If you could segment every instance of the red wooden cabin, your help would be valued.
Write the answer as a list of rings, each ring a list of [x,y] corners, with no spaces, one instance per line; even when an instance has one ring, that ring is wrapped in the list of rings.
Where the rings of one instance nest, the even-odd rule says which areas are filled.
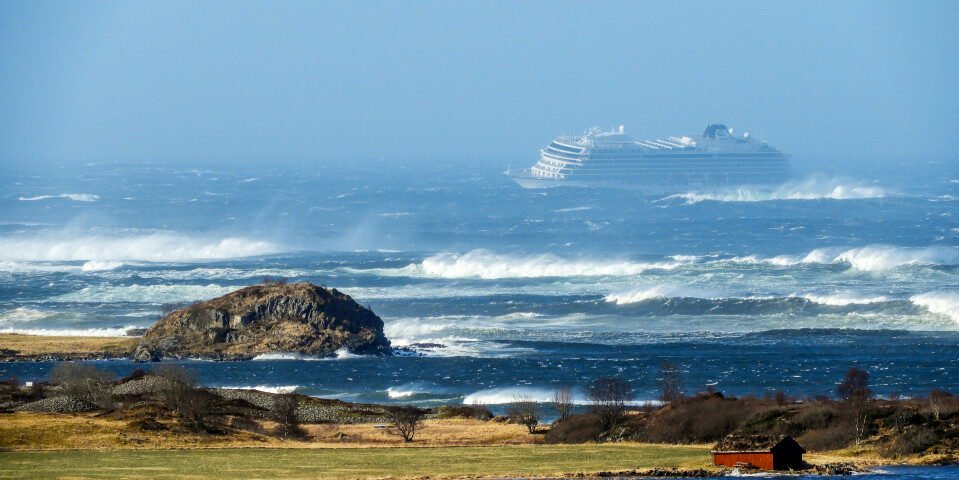
[[[788,470],[803,469],[805,464],[801,456],[806,452],[795,440],[786,435],[772,436],[731,434],[718,443],[714,448],[712,452],[714,464],[732,468],[746,466],[766,470]]]

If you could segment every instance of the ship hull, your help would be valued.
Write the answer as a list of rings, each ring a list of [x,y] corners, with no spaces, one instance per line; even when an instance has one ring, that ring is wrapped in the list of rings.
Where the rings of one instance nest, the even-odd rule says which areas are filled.
[[[700,192],[720,192],[743,188],[770,189],[780,185],[789,179],[785,176],[779,181],[747,183],[736,183],[707,185],[702,183],[688,182],[679,182],[669,185],[651,185],[640,180],[624,179],[601,181],[592,181],[538,178],[507,171],[506,176],[525,189],[541,189],[567,187],[624,189],[640,191],[646,193],[683,193],[692,190]]]

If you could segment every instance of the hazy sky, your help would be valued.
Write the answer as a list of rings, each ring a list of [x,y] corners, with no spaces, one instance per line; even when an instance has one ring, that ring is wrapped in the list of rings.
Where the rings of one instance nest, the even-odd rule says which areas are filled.
[[[700,133],[707,123],[720,121],[755,134],[799,158],[815,158],[832,151],[859,156],[946,155],[955,150],[955,129],[959,119],[959,2],[573,2],[171,2],[0,2],[0,161],[9,165],[42,161],[74,163],[104,160],[305,159],[310,161],[452,159],[475,159],[495,164],[533,158],[553,135],[621,124],[638,137]]]

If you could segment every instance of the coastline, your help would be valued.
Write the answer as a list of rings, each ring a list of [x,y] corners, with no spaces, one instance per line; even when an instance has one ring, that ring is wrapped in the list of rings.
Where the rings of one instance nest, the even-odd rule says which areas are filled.
[[[0,362],[31,362],[54,361],[132,359],[135,349],[141,338],[137,336],[117,337],[73,336],[57,336],[35,335],[15,333],[0,333]]]

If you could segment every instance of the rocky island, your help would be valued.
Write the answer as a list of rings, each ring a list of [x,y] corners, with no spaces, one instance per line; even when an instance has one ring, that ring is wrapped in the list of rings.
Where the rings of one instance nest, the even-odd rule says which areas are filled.
[[[158,361],[164,358],[198,358],[220,360],[244,360],[271,353],[289,353],[306,356],[329,357],[340,351],[361,355],[393,355],[390,343],[383,333],[384,323],[380,317],[342,292],[308,283],[265,282],[258,285],[249,286],[213,299],[182,306],[164,315],[140,337],[53,337],[13,334],[0,334],[0,362],[90,360],[129,358],[139,362]]]
[[[193,304],[169,313],[146,331],[134,354],[136,361],[155,361],[164,357],[179,358],[211,358],[229,360],[248,359],[258,355],[277,352],[316,356],[332,356],[341,348],[353,354],[376,355],[391,355],[390,343],[384,335],[382,319],[344,293],[305,282],[293,283],[268,283],[247,287],[214,299]]]

